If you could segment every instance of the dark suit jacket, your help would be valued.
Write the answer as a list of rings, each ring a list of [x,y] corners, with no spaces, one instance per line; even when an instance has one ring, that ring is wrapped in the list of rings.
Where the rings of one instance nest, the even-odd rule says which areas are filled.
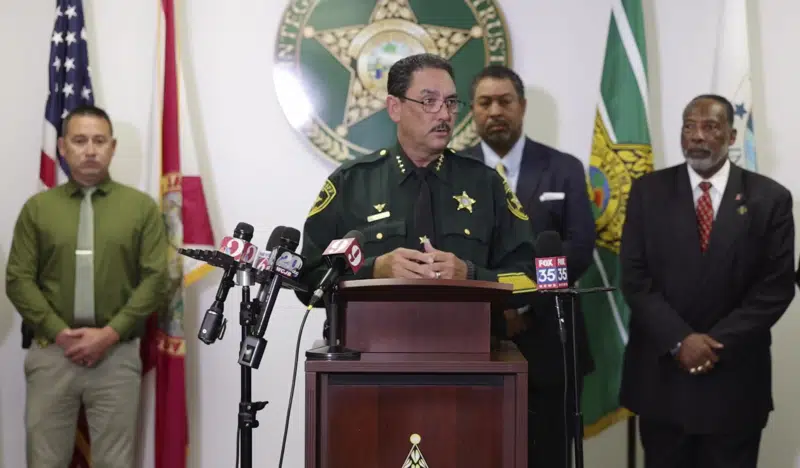
[[[595,242],[596,231],[587,191],[585,170],[580,160],[573,156],[526,138],[517,185],[516,194],[529,217],[534,236],[549,230],[558,232],[563,240],[564,254],[567,258],[569,277],[573,283],[583,275],[591,264]],[[529,363],[529,373],[532,382],[555,381],[563,380],[563,360],[557,319],[552,296],[540,296],[533,299],[533,326],[518,336],[514,340]],[[594,366],[588,344],[588,338],[582,311],[578,306],[576,326],[579,372],[584,375],[592,371]],[[540,196],[546,192],[563,192],[565,196],[563,200],[540,201]],[[480,144],[468,150],[475,158],[485,160]]]
[[[630,334],[625,356],[621,396],[621,404],[644,417],[680,425],[689,433],[710,433],[762,428],[773,406],[771,391],[770,329],[786,310],[794,296],[794,228],[791,194],[787,189],[767,177],[741,169],[731,163],[729,179],[712,229],[709,247],[705,254],[701,253],[693,197],[686,164],[657,171],[634,182],[630,193],[621,246],[622,291],[631,309]],[[720,360],[709,374],[696,376],[683,371],[668,351],[692,332],[707,333],[726,347],[718,352]]]

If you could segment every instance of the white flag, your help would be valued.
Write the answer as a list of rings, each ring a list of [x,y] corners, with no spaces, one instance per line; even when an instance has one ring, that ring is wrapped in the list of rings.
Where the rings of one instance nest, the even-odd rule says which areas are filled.
[[[734,127],[737,131],[737,138],[729,153],[731,160],[741,166],[754,171],[757,170],[753,120],[753,112],[747,21],[746,0],[724,0],[719,26],[715,60],[713,72],[712,85],[713,92],[729,99],[735,108]]]

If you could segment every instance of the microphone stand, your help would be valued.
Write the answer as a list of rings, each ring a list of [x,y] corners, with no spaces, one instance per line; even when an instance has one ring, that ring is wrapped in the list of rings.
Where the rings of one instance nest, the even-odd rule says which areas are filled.
[[[569,323],[569,339],[571,342],[571,350],[572,354],[571,359],[570,368],[564,370],[567,374],[567,388],[572,390],[572,419],[574,442],[575,468],[584,468],[583,429],[583,418],[580,401],[580,394],[578,386],[578,374],[575,324],[576,312],[575,304],[579,293],[575,292],[568,292],[571,304],[570,311],[568,319]],[[566,344],[563,325],[562,298],[560,294],[556,294],[555,298],[560,330],[562,345]],[[566,345],[562,348],[566,354]],[[566,442],[569,444],[569,437]],[[565,407],[565,412],[569,410]]]
[[[252,430],[260,426],[256,416],[257,412],[265,408],[268,402],[258,401],[251,401],[252,390],[251,367],[240,364],[241,384],[241,394],[238,415],[238,428],[240,432],[241,452],[241,468],[253,468],[253,443]],[[244,343],[250,333],[255,321],[254,310],[258,309],[257,300],[251,301],[250,296],[250,287],[253,283],[252,271],[246,266],[237,272],[237,281],[242,287],[242,297],[240,308],[241,341],[240,348],[244,348]]]
[[[359,360],[361,354],[359,351],[350,349],[341,345],[339,336],[341,329],[339,323],[340,316],[339,293],[339,286],[337,284],[332,287],[332,290],[325,295],[326,308],[330,319],[330,324],[327,343],[328,345],[306,351],[306,357],[310,360],[326,360],[330,361],[341,360]]]

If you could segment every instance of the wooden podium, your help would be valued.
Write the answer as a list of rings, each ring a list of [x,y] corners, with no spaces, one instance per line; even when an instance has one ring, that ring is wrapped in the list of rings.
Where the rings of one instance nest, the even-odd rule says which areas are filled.
[[[331,327],[336,327],[340,346],[355,352],[332,357],[316,348],[306,352],[306,468],[527,468],[527,363],[511,342],[493,343],[490,339],[490,317],[493,309],[500,311],[511,293],[511,286],[494,282],[434,280],[393,280],[374,279],[342,282],[332,296]]]

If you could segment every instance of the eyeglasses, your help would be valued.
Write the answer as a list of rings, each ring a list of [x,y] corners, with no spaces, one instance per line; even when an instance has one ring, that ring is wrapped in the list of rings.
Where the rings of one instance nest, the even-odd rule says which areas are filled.
[[[443,100],[439,98],[425,98],[421,100],[417,100],[404,96],[397,96],[398,98],[421,104],[424,112],[429,113],[438,113],[441,109],[443,104],[445,103],[450,113],[454,114],[458,113],[464,103],[453,97],[448,98]]]

